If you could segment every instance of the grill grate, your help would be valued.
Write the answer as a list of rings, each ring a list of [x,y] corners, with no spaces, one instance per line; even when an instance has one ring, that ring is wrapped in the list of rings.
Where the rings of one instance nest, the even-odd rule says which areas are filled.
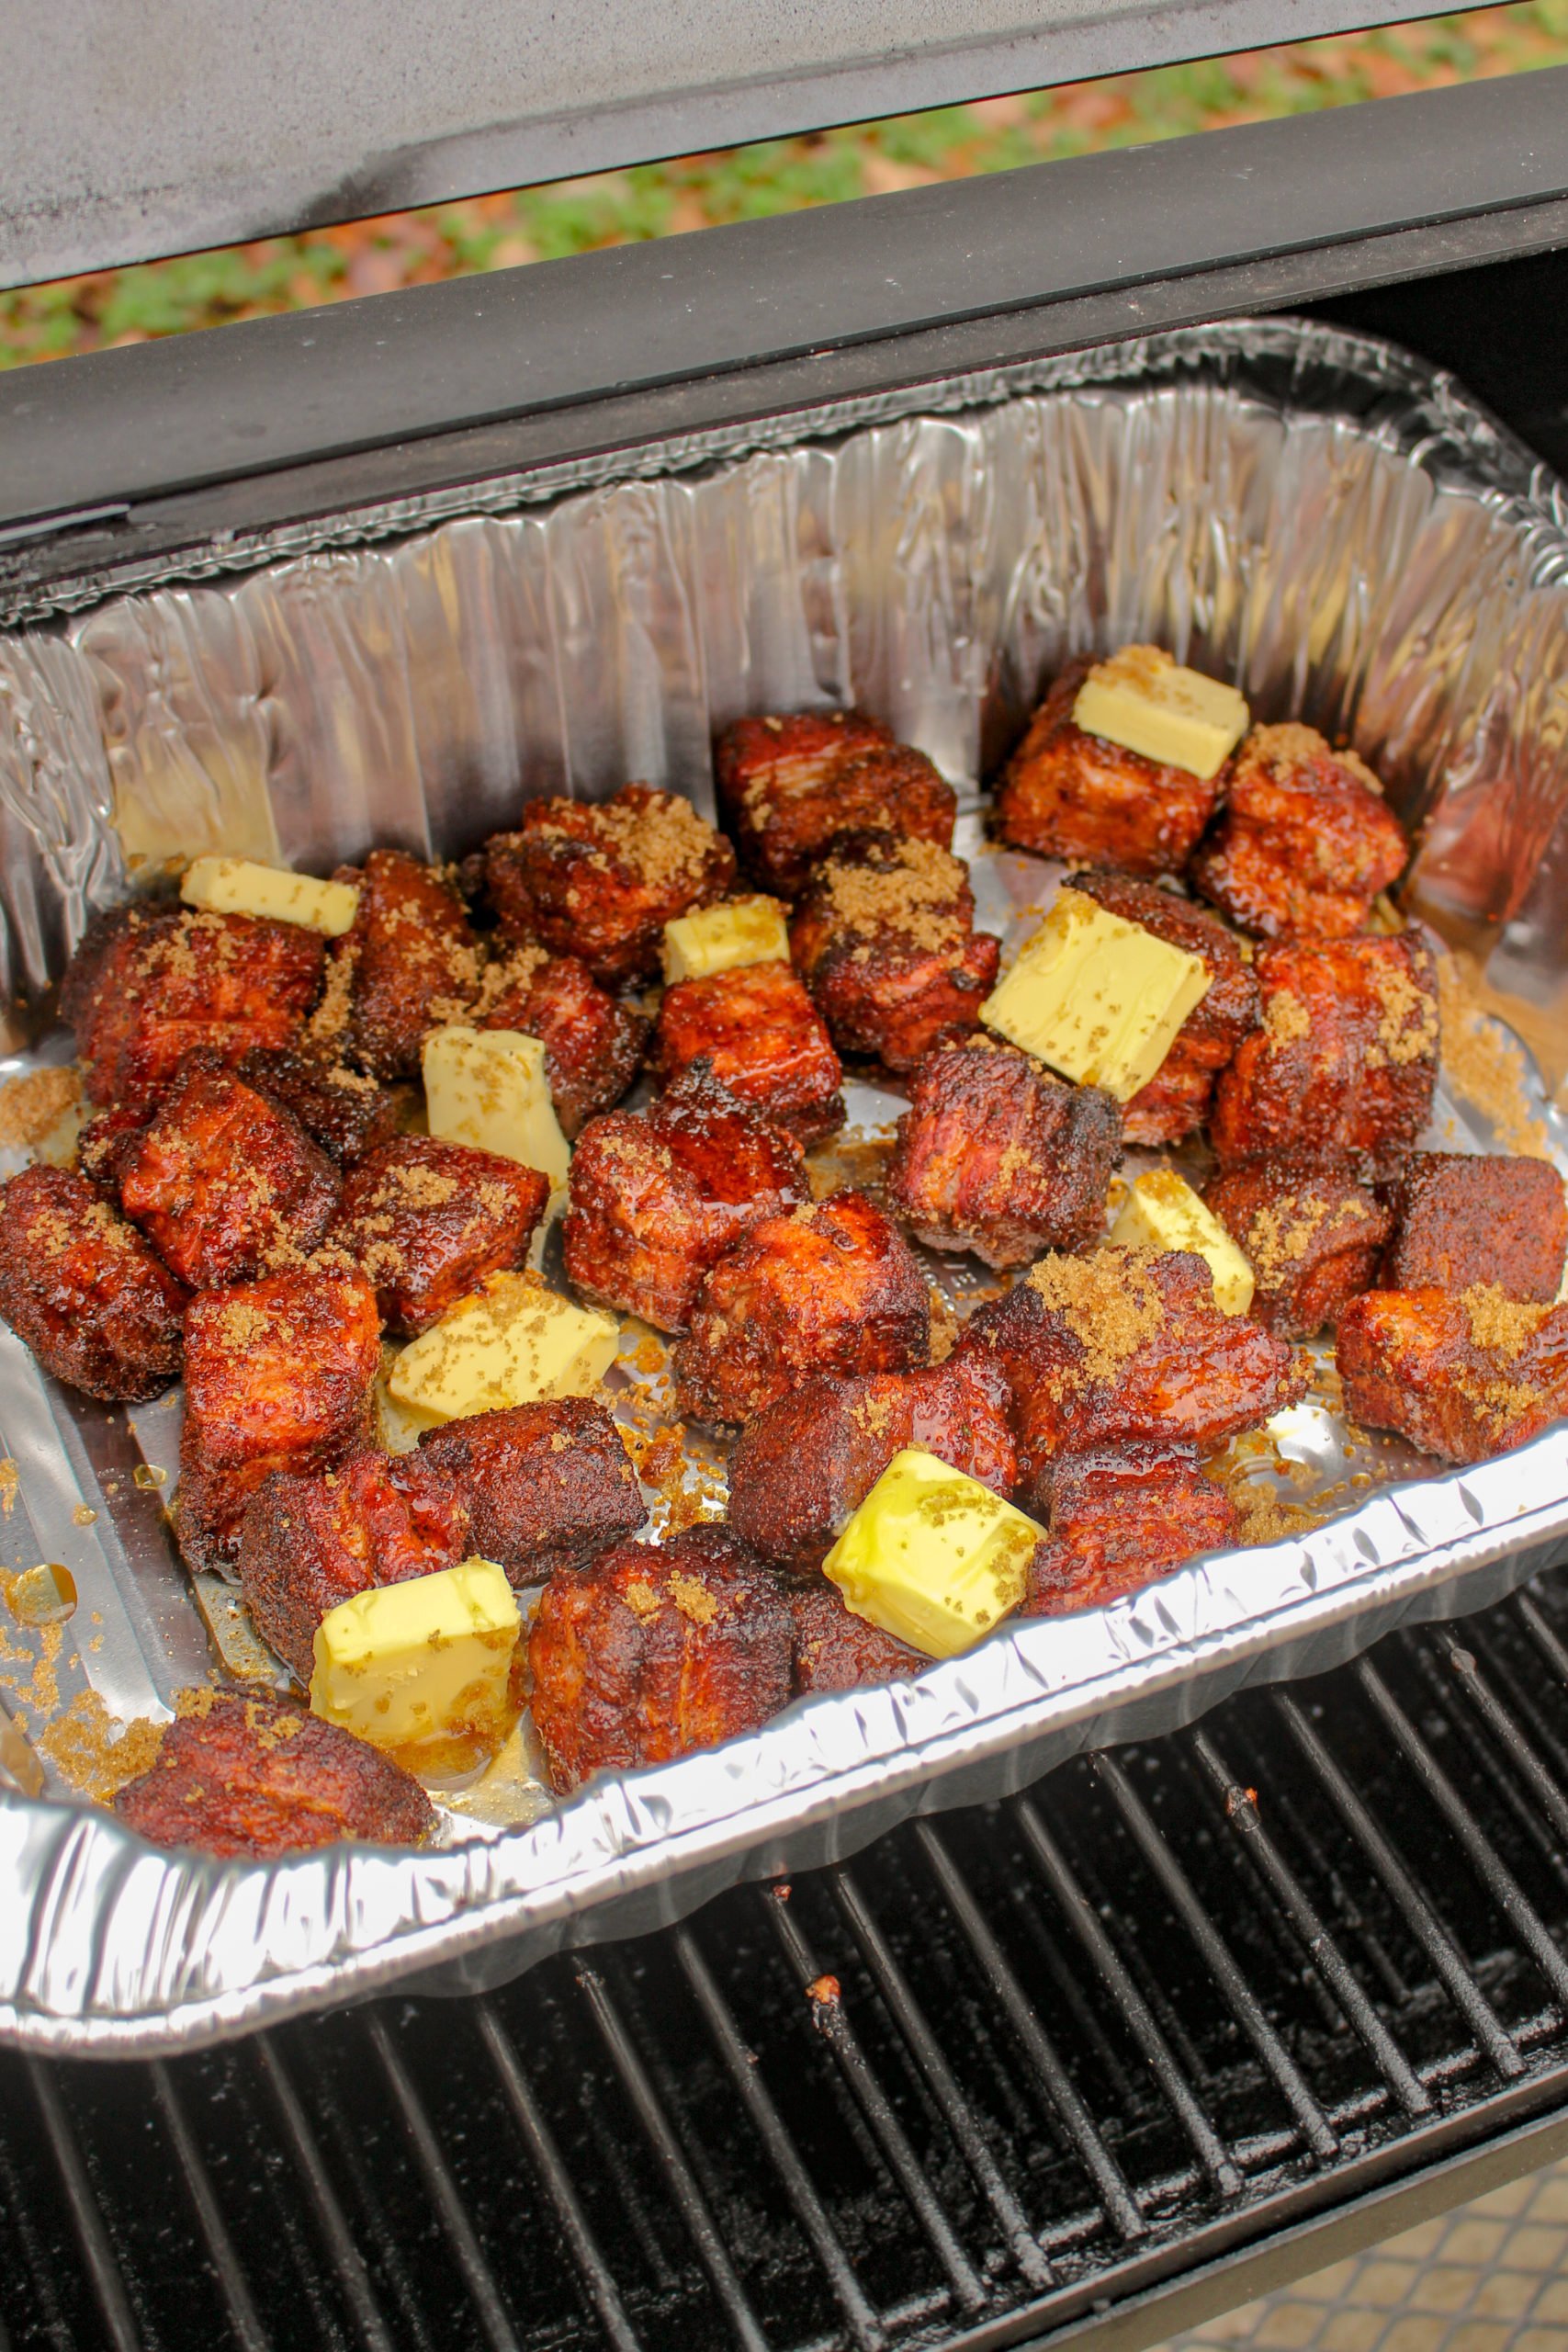
[[[1187,1735],[1078,1760],[1010,1803],[908,1827],[847,1865],[722,1897],[682,1928],[546,1965],[487,1999],[387,2001],[162,2065],[0,2062],[0,2351],[203,2345],[505,2352],[608,2344],[622,2352],[993,2345],[1066,2326],[1568,2100],[1568,1577],[1556,1577],[1462,1626],[1402,1634],[1320,1681],[1235,1698]]]

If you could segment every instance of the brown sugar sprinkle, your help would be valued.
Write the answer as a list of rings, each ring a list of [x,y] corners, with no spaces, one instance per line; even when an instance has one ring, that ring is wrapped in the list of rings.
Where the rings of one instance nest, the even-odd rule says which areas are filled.
[[[1237,1545],[1243,1547],[1258,1546],[1310,1532],[1323,1522],[1319,1515],[1303,1506],[1282,1499],[1272,1488],[1254,1484],[1239,1483],[1228,1491],[1238,1515]]]
[[[328,964],[322,996],[305,1025],[303,1035],[312,1045],[333,1049],[346,1035],[350,1022],[355,977],[359,954],[357,941],[342,941]]]
[[[480,972],[471,1014],[478,1020],[484,1019],[507,994],[528,988],[540,968],[550,960],[549,951],[536,944],[525,944],[486,965]]]
[[[930,1360],[934,1365],[944,1363],[951,1354],[958,1338],[960,1327],[955,1312],[944,1293],[934,1287],[931,1289]]]
[[[19,1466],[13,1458],[0,1458],[0,1515],[8,1517],[13,1510],[19,1489]]]
[[[1254,1212],[1242,1244],[1255,1272],[1270,1283],[1305,1258],[1309,1247],[1325,1223],[1330,1232],[1340,1226],[1354,1227],[1369,1222],[1369,1212],[1359,1201],[1343,1202],[1330,1213],[1328,1204],[1320,1199],[1311,1199],[1293,1208],[1287,1204],[1263,1206]]]
[[[821,870],[830,913],[852,931],[874,933],[889,930],[912,947],[938,952],[961,945],[964,935],[964,907],[968,877],[961,862],[935,843],[905,837],[888,846],[889,864],[882,869],[829,858]]]
[[[1306,1006],[1289,989],[1280,988],[1269,992],[1264,1013],[1264,1026],[1271,1044],[1280,1050],[1293,1041],[1310,1034],[1311,1021]]]
[[[623,1597],[625,1603],[641,1622],[648,1622],[659,1614],[660,1605],[659,1598],[651,1585],[639,1579],[627,1585]]]
[[[1461,1294],[1461,1303],[1465,1307],[1472,1342],[1506,1363],[1514,1361],[1553,1309],[1549,1306],[1522,1304],[1509,1299],[1498,1284],[1473,1285]]]
[[[719,1602],[700,1581],[679,1571],[671,1571],[667,1578],[667,1589],[678,1610],[693,1623],[702,1627],[712,1623],[719,1612]]]
[[[1103,1249],[1081,1259],[1051,1255],[1035,1265],[1024,1280],[1048,1308],[1061,1318],[1084,1352],[1074,1384],[1111,1382],[1137,1351],[1157,1335],[1165,1320],[1165,1306],[1154,1277],[1153,1265],[1162,1253],[1149,1249]]]
[[[81,1078],[74,1066],[42,1069],[15,1077],[0,1084],[0,1149],[31,1149],[47,1136],[51,1129],[81,1101]]]
[[[678,888],[699,882],[716,839],[713,830],[683,797],[660,793],[644,808],[604,804],[592,810],[593,830],[604,840],[610,854],[651,889]],[[576,828],[546,823],[539,830],[580,843],[584,837]]]
[[[39,1735],[37,1746],[68,1786],[99,1804],[108,1805],[120,1789],[147,1771],[157,1759],[165,1726],[149,1719],[138,1717],[121,1727],[96,1690],[83,1690],[57,1719]]]
[[[1373,974],[1373,987],[1382,1009],[1378,1030],[1379,1040],[1389,1059],[1397,1065],[1406,1065],[1429,1055],[1437,1046],[1439,1031],[1438,1001],[1418,984],[1407,969],[1391,966],[1378,967]],[[1368,1055],[1369,1065],[1373,1064],[1374,1048]]]
[[[1527,1064],[1522,1048],[1505,1035],[1474,999],[1462,964],[1450,951],[1438,950],[1437,963],[1443,1079],[1450,1092],[1482,1114],[1495,1129],[1498,1148],[1518,1156],[1549,1158],[1551,1148],[1546,1126],[1531,1111],[1527,1090]]]
[[[1337,764],[1349,771],[1367,788],[1382,797],[1382,784],[1372,769],[1350,748],[1333,749],[1316,730],[1297,721],[1254,728],[1247,741],[1247,749],[1273,773],[1314,760],[1327,749]]]

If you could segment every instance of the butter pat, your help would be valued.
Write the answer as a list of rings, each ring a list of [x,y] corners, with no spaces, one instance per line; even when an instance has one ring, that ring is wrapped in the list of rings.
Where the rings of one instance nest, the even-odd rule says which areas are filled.
[[[180,889],[183,900],[193,907],[294,923],[336,937],[347,933],[355,919],[359,894],[355,886],[298,875],[288,870],[233,856],[209,855],[197,858],[186,871]]]
[[[829,1553],[823,1567],[852,1611],[931,1657],[951,1657],[970,1648],[1025,1599],[1030,1562],[1044,1531],[998,1495],[921,1447],[908,1447],[896,1454]]]
[[[1213,1274],[1215,1305],[1226,1315],[1243,1315],[1250,1308],[1255,1288],[1253,1270],[1240,1250],[1206,1205],[1176,1171],[1162,1168],[1137,1177],[1111,1231],[1109,1242],[1167,1251],[1189,1251],[1205,1259]]]
[[[549,1091],[544,1045],[538,1039],[515,1032],[454,1025],[433,1030],[423,1040],[422,1061],[430,1136],[489,1150],[540,1171],[556,1190],[566,1184],[570,1152],[557,1120]]]
[[[760,896],[737,899],[690,913],[663,926],[663,971],[668,986],[684,979],[705,978],[743,965],[789,960],[789,942],[784,907],[774,899]]]
[[[1073,720],[1079,729],[1133,751],[1158,764],[1178,767],[1204,780],[1213,779],[1249,728],[1248,704],[1235,689],[1178,663],[1156,646],[1131,646],[1089,671],[1074,702]]]
[[[1064,887],[1041,927],[1021,949],[1011,969],[982,1007],[986,1025],[1071,1080],[1100,1087],[1125,1103],[1156,1076],[1182,1024],[1208,990],[1211,977],[1204,963],[1136,924],[1107,911],[1081,893]]]
[[[310,1695],[312,1712],[385,1750],[425,1750],[434,1761],[442,1751],[494,1748],[506,1737],[515,1711],[508,1696],[509,1673],[522,1623],[517,1600],[501,1566],[472,1557],[457,1566],[360,1593],[331,1609],[316,1631]]]
[[[613,1317],[581,1307],[520,1274],[499,1273],[452,1307],[399,1354],[387,1377],[390,1400],[427,1426],[529,1403],[591,1394],[616,1358],[619,1329]]]

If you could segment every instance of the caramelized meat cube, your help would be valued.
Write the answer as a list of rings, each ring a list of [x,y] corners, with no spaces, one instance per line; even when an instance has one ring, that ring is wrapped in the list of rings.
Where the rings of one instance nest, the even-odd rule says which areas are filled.
[[[1260,951],[1255,968],[1262,997],[1263,1025],[1246,1039],[1216,1087],[1210,1137],[1222,1164],[1298,1151],[1322,1160],[1361,1159],[1377,1177],[1393,1172],[1429,1115],[1438,1058],[1438,1010],[1434,957],[1422,939],[1407,933],[1314,945],[1280,945]]]
[[[426,1136],[403,1136],[386,1145],[347,1175],[340,1212],[327,1237],[375,1286],[382,1319],[391,1329],[412,1333],[423,1330],[491,1274],[524,1265],[533,1234],[549,1202],[548,1177],[504,1156]]]
[[[703,1278],[727,1248],[753,1223],[805,1202],[810,1194],[801,1148],[795,1138],[761,1119],[700,1069],[686,1073],[641,1116],[616,1111],[587,1124],[573,1156],[562,1241],[568,1276],[587,1299],[637,1315],[667,1332],[684,1329]]]
[[[379,1322],[373,1288],[359,1276],[303,1270],[197,1296],[186,1317],[186,1411],[175,1509],[179,1545],[194,1569],[228,1569],[237,1555],[241,1521],[251,1493],[276,1469],[332,1467],[369,1441],[371,1389],[379,1357]]]
[[[842,1125],[841,1069],[828,1032],[805,989],[787,963],[771,962],[739,967],[705,978],[682,980],[665,990],[658,1019],[652,1064],[666,1083],[703,1057],[716,1079],[735,1095],[809,1145]]]
[[[366,1450],[332,1470],[274,1471],[251,1497],[242,1521],[238,1554],[239,1581],[255,1627],[303,1684],[311,1677],[315,1631],[330,1610],[362,1591],[453,1567],[473,1553],[468,1510],[451,1476],[416,1455],[394,1457]]]
[[[707,1420],[741,1422],[751,1419],[811,1374],[901,1371],[926,1359],[930,1345],[931,1295],[913,1253],[894,1222],[862,1192],[849,1191],[753,1224],[712,1268],[696,1299],[688,1334],[674,1354],[677,1392],[682,1413]]]
[[[485,975],[486,981],[499,980],[495,993],[486,992],[479,1026],[516,1031],[539,1039],[545,1048],[547,1073],[558,1121],[567,1139],[574,1140],[588,1118],[614,1107],[637,1075],[649,1034],[649,1022],[599,986],[587,966],[573,956],[549,956],[541,948],[524,947]]]
[[[1222,779],[1202,780],[1184,769],[1155,763],[1138,753],[1078,729],[1071,716],[1077,696],[1093,661],[1087,656],[1072,663],[1054,683],[1005,768],[996,804],[996,831],[1003,842],[1051,857],[1105,862],[1140,876],[1180,872],[1199,840],[1216,805]]]
[[[397,1135],[414,1097],[407,1086],[384,1087],[368,1075],[319,1055],[289,1049],[249,1051],[237,1066],[237,1076],[291,1113],[310,1137],[341,1165],[353,1166]]]
[[[1348,1410],[1365,1426],[1395,1430],[1422,1451],[1459,1464],[1489,1458],[1528,1442],[1568,1411],[1568,1305],[1543,1306],[1512,1301],[1495,1284],[1470,1288],[1457,1297],[1434,1288],[1368,1292],[1347,1306],[1338,1321],[1336,1358]]]
[[[845,835],[811,876],[790,929],[792,957],[840,1051],[874,1056],[896,1071],[913,1069],[936,1044],[976,1029],[982,1004],[996,980],[1000,944],[993,934],[974,932],[974,901],[965,866],[947,851],[927,841],[865,832]]]
[[[544,1746],[551,1785],[564,1794],[601,1770],[626,1770],[714,1745],[760,1726],[786,1704],[791,1694],[793,1621],[777,1582],[748,1547],[721,1527],[701,1526],[685,1531],[663,1546],[622,1544],[579,1575],[555,1577],[547,1585],[527,1641],[534,1719]]]
[[[1258,1424],[1304,1393],[1304,1378],[1290,1348],[1247,1317],[1224,1314],[1214,1305],[1209,1266],[1195,1254],[1107,1247],[1085,1258],[1045,1258],[1001,1300],[981,1309],[964,1329],[954,1355],[993,1359],[1010,1385],[1021,1476],[1031,1483],[1060,1454],[1164,1440],[1204,1446]]]
[[[1196,1452],[1188,1445],[1144,1442],[1066,1457],[1046,1467],[1031,1507],[1048,1525],[1048,1539],[1035,1549],[1022,1615],[1052,1616],[1106,1604],[1139,1589],[1199,1554],[1229,1546],[1238,1539],[1238,1515],[1229,1498],[1200,1471]]]
[[[1261,1008],[1258,985],[1236,941],[1212,915],[1159,886],[1106,869],[1073,874],[1072,888],[1114,915],[1132,922],[1204,963],[1211,977],[1207,993],[1182,1025],[1156,1077],[1122,1107],[1123,1134],[1128,1143],[1165,1147],[1182,1140],[1207,1119],[1217,1074],[1231,1062],[1243,1038],[1258,1026]]]
[[[950,848],[956,809],[956,795],[925,754],[894,741],[889,729],[856,710],[741,719],[725,732],[716,748],[716,773],[721,809],[747,871],[773,894],[793,899],[805,885],[812,866],[840,833],[852,830],[875,830],[925,840]]]
[[[187,1057],[149,1124],[119,1159],[120,1198],[127,1214],[144,1230],[176,1277],[195,1290],[217,1289],[274,1270],[316,1249],[336,1212],[340,1187],[339,1171],[288,1111],[247,1085],[205,1051]]]
[[[528,804],[518,831],[492,837],[485,846],[485,878],[503,934],[518,942],[539,941],[554,954],[577,956],[606,984],[651,978],[659,967],[664,923],[724,896],[736,876],[735,857],[728,844],[680,796],[632,783],[600,805],[547,797]]]
[[[1016,1484],[1016,1454],[1010,1425],[1008,1384],[994,1363],[959,1358],[904,1374],[812,1378],[793,1388],[745,1427],[730,1459],[728,1518],[732,1529],[769,1561],[801,1574],[815,1570],[895,1455],[907,1446],[919,1445],[1007,1498]]]
[[[156,1396],[179,1374],[185,1293],[134,1229],[76,1172],[36,1163],[0,1186],[0,1316],[30,1348],[46,1373],[57,1380],[106,1401],[138,1401]]]
[[[1024,1265],[1048,1248],[1072,1250],[1095,1239],[1102,1230],[1109,1183],[1121,1155],[1122,1113],[1114,1098],[1098,1089],[1068,1086],[1020,1052],[977,1037],[934,1050],[919,1066],[911,1091],[910,1110],[900,1118],[887,1179],[888,1200],[922,1242],[940,1250],[970,1250],[994,1267]]]
[[[151,1114],[147,1104],[115,1105],[94,1114],[84,1123],[77,1136],[76,1163],[82,1173],[102,1191],[117,1194],[122,1169],[137,1147]]]
[[[794,1623],[794,1679],[796,1694],[873,1687],[916,1677],[932,1661],[850,1610],[834,1585],[819,1577],[791,1589],[788,1603]]]
[[[372,850],[358,876],[359,903],[354,926],[333,946],[335,989],[329,985],[329,1003],[346,988],[345,1018],[335,1035],[328,1019],[312,1032],[323,1047],[344,1046],[363,1068],[382,1081],[419,1077],[423,1039],[433,1027],[465,1019],[479,985],[479,952],[461,901],[442,870],[397,850]]]
[[[1568,1242],[1568,1209],[1562,1175],[1547,1161],[1525,1157],[1414,1153],[1401,1171],[1391,1198],[1396,1230],[1382,1270],[1382,1285],[1398,1291],[1434,1287],[1458,1294],[1478,1283],[1494,1283],[1511,1299],[1546,1305],[1557,1299]]]
[[[571,1397],[476,1415],[450,1422],[422,1436],[418,1455],[451,1476],[470,1514],[474,1550],[504,1569],[513,1583],[520,1588],[581,1566],[641,1527],[647,1512],[621,1435],[603,1407],[584,1397]]]
[[[1348,936],[1364,925],[1375,897],[1399,878],[1409,851],[1404,831],[1382,798],[1381,784],[1353,751],[1336,752],[1315,729],[1294,723],[1254,728],[1235,753],[1229,775],[1224,811],[1211,839],[1199,851],[1190,868],[1195,886],[1244,929],[1271,938]]]
[[[418,1782],[383,1753],[333,1724],[272,1696],[202,1693],[201,1711],[179,1716],[164,1730],[154,1764],[116,1794],[114,1811],[127,1826],[158,1846],[193,1849],[217,1859],[266,1860],[351,1839],[388,1845],[418,1846],[434,1826],[434,1809]]]
[[[186,1053],[204,1046],[231,1065],[251,1047],[280,1047],[293,1041],[321,986],[325,944],[322,934],[293,924],[180,908],[120,908],[94,922],[77,950],[61,989],[61,1012],[75,1032],[90,1102],[149,1109]]]
[[[1275,1160],[1246,1163],[1210,1181],[1203,1199],[1240,1248],[1256,1275],[1250,1314],[1278,1338],[1306,1340],[1335,1320],[1347,1302],[1372,1285],[1392,1221],[1386,1209],[1347,1169],[1290,1156]]]

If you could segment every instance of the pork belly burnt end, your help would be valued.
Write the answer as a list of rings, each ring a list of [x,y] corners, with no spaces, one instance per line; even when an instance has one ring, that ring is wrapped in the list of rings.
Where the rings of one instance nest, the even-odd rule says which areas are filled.
[[[1262,1026],[1245,1040],[1216,1088],[1210,1137],[1223,1164],[1297,1151],[1325,1161],[1361,1161],[1375,1177],[1393,1173],[1429,1115],[1438,1067],[1439,1025],[1435,961],[1424,941],[1408,933],[1314,944],[1285,944],[1261,950],[1255,967],[1262,1000]]]
[[[936,1049],[920,1064],[912,1086],[909,1111],[898,1120],[887,1180],[888,1200],[922,1242],[940,1250],[970,1250],[994,1267],[1024,1265],[1047,1248],[1072,1250],[1088,1244],[1102,1231],[1109,1184],[1121,1155],[1122,1117],[1116,1101],[1100,1089],[1067,1086],[1020,1051],[977,1037]]]
[[[141,1401],[159,1395],[179,1374],[185,1293],[141,1237],[83,1177],[73,1171],[41,1164],[28,1167],[0,1188],[0,1313],[51,1377],[104,1401]]]
[[[374,1284],[383,1322],[400,1332],[421,1332],[491,1274],[521,1267],[549,1196],[548,1177],[501,1155],[426,1136],[405,1136],[383,1147],[347,1176],[340,1213],[327,1238]]]
[[[736,876],[734,851],[683,797],[633,783],[599,805],[547,797],[528,804],[517,831],[493,837],[485,846],[485,882],[504,936],[520,943],[537,940],[554,954],[578,956],[600,981],[614,984],[653,977],[658,968],[664,923],[724,896]]]
[[[414,1099],[408,1086],[384,1087],[368,1075],[322,1055],[285,1048],[249,1051],[236,1067],[239,1078],[290,1112],[312,1140],[343,1166],[354,1165],[397,1135]]]
[[[229,1072],[215,1057],[204,1051],[187,1057],[148,1125],[118,1159],[121,1204],[179,1279],[197,1291],[223,1287],[297,1261],[319,1245],[338,1207],[339,1170],[288,1112]]]
[[[796,1694],[874,1687],[916,1677],[932,1661],[850,1610],[834,1585],[821,1577],[793,1587],[787,1597],[794,1625],[794,1682]]]
[[[1368,1293],[1347,1306],[1337,1327],[1337,1361],[1348,1409],[1362,1425],[1397,1431],[1425,1452],[1459,1464],[1489,1458],[1531,1439],[1568,1410],[1568,1306],[1530,1305],[1509,1300],[1496,1285],[1472,1287],[1457,1297],[1434,1288]]]
[[[351,1839],[388,1845],[418,1846],[435,1824],[434,1807],[417,1781],[380,1751],[331,1723],[267,1695],[215,1693],[201,1711],[179,1716],[164,1729],[156,1759],[146,1773],[120,1789],[114,1801],[115,1813],[129,1828],[159,1846],[193,1849],[218,1859],[266,1860]]]
[[[478,951],[462,902],[440,867],[428,865],[401,852],[379,849],[371,851],[357,879],[361,896],[354,926],[333,947],[334,972],[351,976],[345,1027],[323,1043],[344,1046],[367,1070],[384,1081],[419,1076],[423,1039],[432,1028],[464,1019],[479,983]]]
[[[687,1416],[721,1423],[749,1420],[812,1374],[901,1371],[924,1361],[930,1349],[931,1294],[914,1255],[893,1220],[863,1193],[849,1191],[755,1224],[714,1264],[696,1299],[688,1334],[676,1350],[674,1365],[680,1410]]]
[[[251,1493],[276,1469],[332,1467],[369,1441],[371,1387],[379,1355],[379,1324],[374,1290],[359,1276],[303,1270],[197,1297],[186,1317],[186,1404],[175,1515],[180,1550],[191,1568],[228,1570],[237,1556],[241,1521]]]
[[[721,1527],[697,1527],[662,1546],[622,1544],[579,1575],[553,1577],[545,1590],[527,1641],[534,1719],[544,1746],[551,1785],[564,1794],[601,1770],[625,1770],[671,1758],[755,1729],[782,1709],[790,1698],[794,1623],[775,1578],[743,1544]]]
[[[1203,962],[1211,977],[1208,991],[1182,1025],[1156,1077],[1122,1107],[1123,1135],[1130,1144],[1165,1147],[1184,1139],[1207,1119],[1217,1076],[1232,1060],[1243,1038],[1257,1026],[1260,1015],[1258,985],[1236,941],[1213,915],[1159,886],[1106,869],[1073,874],[1071,886],[1111,913],[1133,922]]]
[[[703,1279],[723,1251],[754,1222],[804,1203],[810,1193],[801,1148],[795,1137],[761,1119],[702,1070],[694,1070],[670,1088],[642,1116],[616,1111],[587,1124],[572,1158],[568,1211],[562,1227],[566,1270],[585,1297],[641,1317],[667,1332],[684,1329]]]
[[[1093,662],[1086,657],[1071,664],[1054,683],[1005,768],[996,804],[996,833],[1006,843],[1052,857],[1108,863],[1139,876],[1180,872],[1200,839],[1218,800],[1220,778],[1203,781],[1184,769],[1158,764],[1128,749],[1082,731],[1072,719],[1073,703]]]
[[[807,1144],[821,1139],[842,1124],[841,1069],[829,1034],[804,987],[787,963],[767,961],[676,983],[665,991],[658,1018],[653,1061],[658,1077],[666,1084],[700,1058],[732,1093]]]
[[[1238,1518],[1235,1506],[1221,1488],[1201,1475],[1195,1449],[1181,1444],[1145,1442],[1068,1456],[1046,1467],[1029,1507],[1048,1527],[1047,1539],[1035,1549],[1022,1615],[1056,1615],[1109,1603],[1154,1581],[1200,1553],[1227,1547],[1237,1540]]]
[[[1335,1321],[1346,1303],[1373,1284],[1393,1220],[1380,1200],[1345,1167],[1321,1166],[1295,1156],[1245,1164],[1212,1179],[1203,1198],[1247,1257],[1256,1277],[1251,1316],[1282,1340],[1305,1340]]]
[[[537,1038],[545,1047],[547,1075],[558,1124],[569,1141],[576,1138],[587,1118],[612,1108],[630,1087],[639,1069],[651,1027],[649,1021],[599,985],[586,965],[573,956],[550,956],[541,947],[522,947],[486,972],[479,1026],[510,1030]]]
[[[330,1609],[363,1591],[455,1566],[472,1553],[468,1515],[453,1479],[416,1455],[393,1458],[366,1450],[330,1470],[273,1472],[251,1497],[243,1518],[238,1552],[239,1581],[256,1628],[303,1684],[311,1678],[315,1630]]]
[[[587,1398],[571,1397],[471,1416],[425,1432],[417,1455],[450,1476],[470,1515],[473,1546],[479,1555],[503,1567],[513,1585],[525,1586],[582,1566],[642,1526],[647,1512],[621,1437],[604,1408]]]
[[[930,759],[910,747],[896,743],[888,728],[857,711],[744,718],[728,729],[716,747],[716,773],[721,809],[747,872],[773,894],[793,899],[804,886],[813,865],[842,831],[870,829],[910,836],[951,847],[957,797]]]
[[[1245,930],[1271,938],[1345,937],[1363,927],[1375,897],[1399,879],[1409,851],[1404,831],[1383,800],[1378,778],[1352,751],[1337,752],[1313,728],[1292,724],[1254,728],[1235,753],[1227,782],[1225,808],[1211,839],[1199,849],[1190,871],[1196,887]]]
[[[1562,1176],[1548,1161],[1525,1157],[1415,1153],[1401,1170],[1391,1199],[1396,1230],[1382,1272],[1383,1286],[1398,1291],[1431,1286],[1457,1294],[1479,1283],[1495,1283],[1509,1298],[1545,1305],[1557,1299],[1568,1244],[1568,1212]]]
[[[894,1070],[912,1069],[936,1043],[973,1031],[997,975],[1000,944],[993,934],[974,932],[974,899],[964,865],[933,843],[878,832],[845,835],[810,877],[791,926],[791,956],[840,1052],[874,1056]]]
[[[298,925],[181,908],[120,908],[96,921],[78,947],[61,988],[61,1015],[73,1028],[92,1103],[149,1110],[187,1052],[204,1046],[230,1064],[253,1047],[281,1047],[292,1043],[321,985],[325,943],[321,934]]]
[[[734,1531],[773,1564],[804,1575],[816,1569],[897,1452],[919,1444],[1000,1495],[1010,1496],[1016,1482],[1016,1453],[1010,1425],[1008,1384],[994,1363],[959,1359],[902,1374],[814,1378],[793,1389],[745,1427],[734,1449],[729,1468],[728,1521]]]

